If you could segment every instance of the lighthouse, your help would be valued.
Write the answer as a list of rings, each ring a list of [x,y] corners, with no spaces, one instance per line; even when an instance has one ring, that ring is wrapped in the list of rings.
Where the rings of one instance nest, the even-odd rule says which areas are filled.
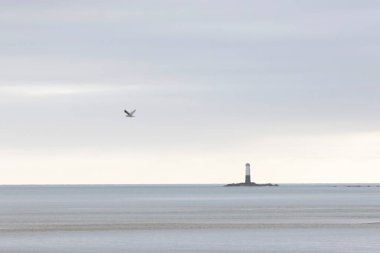
[[[224,185],[227,186],[239,186],[252,187],[269,186],[278,186],[278,184],[273,184],[269,183],[263,184],[256,184],[255,182],[251,182],[250,165],[250,163],[246,163],[245,166],[245,181],[241,183],[235,183]]]
[[[245,168],[245,184],[251,184],[250,168],[250,164],[248,163],[246,163]]]

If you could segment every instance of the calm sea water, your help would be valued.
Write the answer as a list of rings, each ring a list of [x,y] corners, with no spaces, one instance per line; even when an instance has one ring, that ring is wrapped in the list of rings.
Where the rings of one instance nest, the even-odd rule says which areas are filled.
[[[96,186],[0,186],[0,253],[76,253],[167,252],[171,253],[182,252],[190,253],[203,252],[286,252],[290,253],[305,252],[325,253],[334,252],[380,252],[380,187],[351,187],[327,185],[283,185],[279,187],[235,188],[223,187],[216,185],[100,185]]]

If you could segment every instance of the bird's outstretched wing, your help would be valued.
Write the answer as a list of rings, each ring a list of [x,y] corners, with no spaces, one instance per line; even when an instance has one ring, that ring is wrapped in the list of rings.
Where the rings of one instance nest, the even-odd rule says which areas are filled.
[[[136,108],[135,110],[131,111],[130,115],[132,115],[136,112]]]
[[[128,115],[130,115],[130,113],[126,110],[123,111]]]

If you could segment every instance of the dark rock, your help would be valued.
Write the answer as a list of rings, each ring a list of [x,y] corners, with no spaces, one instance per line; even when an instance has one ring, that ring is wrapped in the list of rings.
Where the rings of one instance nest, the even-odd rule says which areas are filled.
[[[226,187],[241,186],[252,187],[269,186],[280,186],[277,184],[273,184],[269,183],[265,184],[257,184],[253,182],[249,182],[251,183],[235,183],[224,185]]]

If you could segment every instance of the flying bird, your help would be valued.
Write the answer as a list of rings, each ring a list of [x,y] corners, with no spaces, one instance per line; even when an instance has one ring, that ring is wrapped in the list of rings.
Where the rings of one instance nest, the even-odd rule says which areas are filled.
[[[134,110],[130,112],[129,112],[126,110],[123,111],[126,113],[126,117],[135,117],[134,114],[136,110]]]

